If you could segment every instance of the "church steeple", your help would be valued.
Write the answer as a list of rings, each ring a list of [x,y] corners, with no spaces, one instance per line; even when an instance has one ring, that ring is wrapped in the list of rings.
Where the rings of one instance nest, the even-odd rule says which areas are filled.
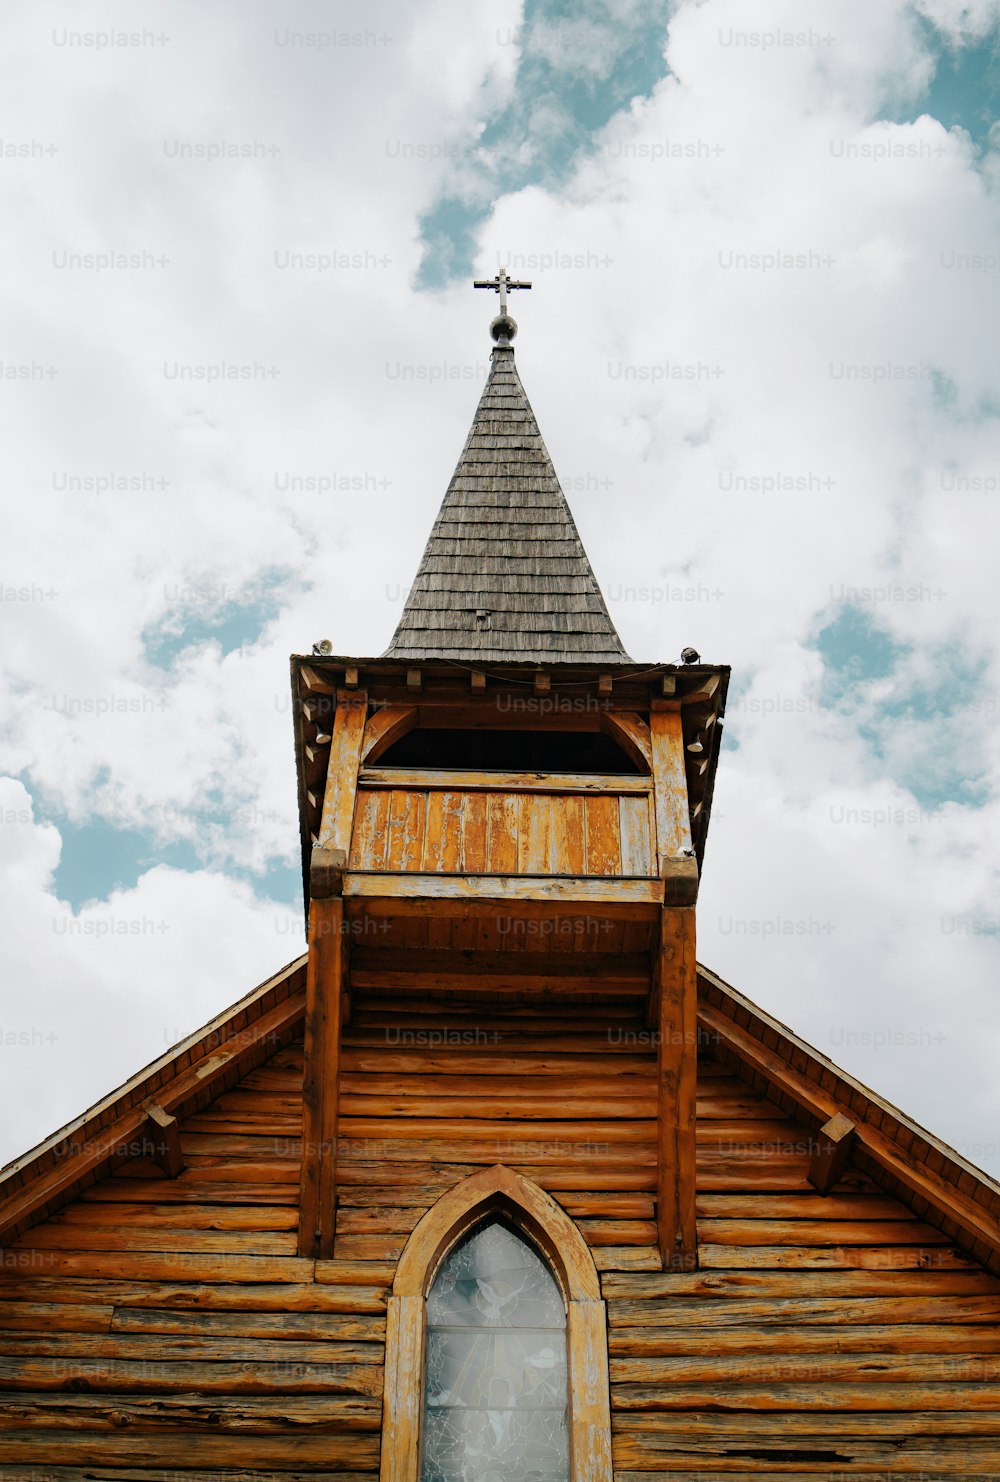
[[[528,283],[512,282],[502,270],[495,280],[475,284],[501,292],[501,312],[490,326],[495,342],[489,374],[471,428],[432,531],[386,658],[420,661],[433,658],[467,662],[578,662],[616,665],[630,662],[610,617],[517,370],[512,342],[518,328],[507,312],[506,289],[531,287]]]

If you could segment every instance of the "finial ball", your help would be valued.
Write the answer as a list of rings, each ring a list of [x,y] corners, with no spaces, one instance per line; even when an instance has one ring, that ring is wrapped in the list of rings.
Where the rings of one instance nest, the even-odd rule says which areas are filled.
[[[490,332],[494,340],[499,343],[501,340],[512,341],[517,334],[517,325],[515,320],[506,313],[502,313],[491,321]]]

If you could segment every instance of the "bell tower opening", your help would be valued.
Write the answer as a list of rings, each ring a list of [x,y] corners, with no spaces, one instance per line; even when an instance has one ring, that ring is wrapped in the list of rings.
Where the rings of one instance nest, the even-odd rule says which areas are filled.
[[[379,757],[379,767],[390,767],[490,771],[640,775],[641,768],[612,737],[597,731],[416,728],[404,735]]]

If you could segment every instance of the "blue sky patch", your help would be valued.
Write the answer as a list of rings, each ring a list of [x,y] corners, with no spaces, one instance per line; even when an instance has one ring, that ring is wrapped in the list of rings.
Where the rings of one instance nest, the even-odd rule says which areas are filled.
[[[934,117],[947,129],[957,126],[967,131],[976,145],[985,146],[992,127],[1000,116],[1000,27],[960,45],[947,38],[926,18],[917,16],[917,23],[928,50],[936,62],[934,76],[929,86],[912,105],[888,115],[894,122],[912,122],[925,113]]]
[[[287,571],[267,570],[251,581],[231,586],[215,580],[164,588],[169,610],[159,623],[144,630],[143,641],[147,659],[153,666],[169,671],[181,653],[190,648],[213,642],[220,644],[223,656],[259,641],[266,627],[280,612],[290,575]]]
[[[463,192],[441,196],[421,218],[421,234],[426,249],[417,276],[417,287],[438,290],[460,275],[472,275],[477,234],[497,198],[537,183],[553,189],[568,176],[580,151],[594,148],[594,135],[635,97],[646,97],[667,73],[663,52],[669,0],[654,0],[628,20],[614,14],[607,0],[593,0],[584,8],[567,0],[526,0],[523,24],[517,36],[498,31],[497,40],[522,48],[510,102],[489,120],[461,163],[468,182]]]
[[[45,820],[56,824],[62,839],[60,862],[55,873],[55,892],[59,899],[68,902],[76,913],[88,902],[106,900],[114,891],[133,889],[142,874],[159,864],[165,864],[180,870],[196,871],[202,867],[193,844],[183,841],[165,844],[151,831],[120,827],[104,819],[93,819],[77,824],[60,817]]]
[[[936,645],[923,656],[929,660],[919,681],[907,673],[914,655],[913,645],[898,642],[862,608],[844,604],[819,632],[814,645],[825,665],[820,701],[827,708],[850,713],[860,736],[889,775],[909,790],[922,808],[931,812],[952,801],[964,806],[982,806],[989,798],[985,760],[969,718],[986,669],[986,659],[974,659],[954,644]],[[866,687],[879,680],[892,680],[890,689],[873,700]]]
[[[824,706],[835,708],[859,683],[889,677],[906,650],[884,630],[879,628],[870,614],[858,606],[844,605],[823,627],[817,635],[814,646],[824,663],[824,676],[820,699]]]

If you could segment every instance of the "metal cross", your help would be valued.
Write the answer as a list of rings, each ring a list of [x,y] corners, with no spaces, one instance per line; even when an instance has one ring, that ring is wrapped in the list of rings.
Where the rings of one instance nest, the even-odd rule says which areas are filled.
[[[530,281],[514,280],[508,277],[506,269],[502,267],[495,278],[491,280],[474,280],[474,288],[492,289],[500,294],[500,316],[507,316],[507,289],[529,289],[533,286]]]

